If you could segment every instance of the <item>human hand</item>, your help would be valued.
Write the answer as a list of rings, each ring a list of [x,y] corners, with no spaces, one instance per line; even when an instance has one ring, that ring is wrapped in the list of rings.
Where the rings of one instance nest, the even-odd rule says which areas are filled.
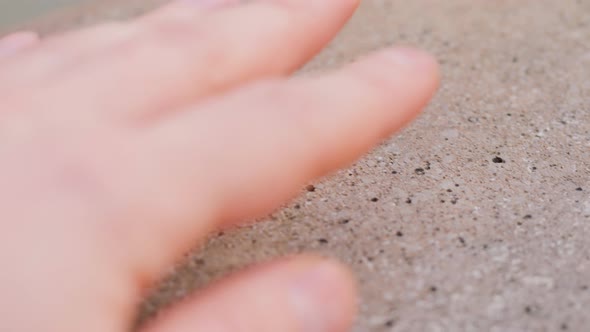
[[[184,252],[215,228],[266,214],[296,194],[304,183],[348,164],[412,119],[432,96],[438,84],[436,61],[418,51],[399,49],[381,51],[340,70],[315,77],[285,78],[319,51],[345,23],[358,4],[358,0],[262,0],[240,5],[213,6],[211,1],[175,3],[132,22],[105,24],[38,42],[32,34],[15,35],[0,41],[0,251],[1,331],[121,332],[130,330],[137,304],[146,290]],[[354,283],[348,272],[339,264],[303,255],[256,266],[213,285],[159,317],[142,330],[152,332],[176,331],[339,332],[349,328],[355,311]]]

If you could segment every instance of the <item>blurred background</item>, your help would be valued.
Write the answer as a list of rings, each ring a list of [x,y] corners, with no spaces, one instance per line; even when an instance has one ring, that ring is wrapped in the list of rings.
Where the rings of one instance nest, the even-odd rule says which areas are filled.
[[[20,22],[33,19],[38,16],[42,15],[46,12],[54,10],[58,10],[69,5],[87,2],[89,0],[0,0],[0,27],[5,27],[17,24]]]

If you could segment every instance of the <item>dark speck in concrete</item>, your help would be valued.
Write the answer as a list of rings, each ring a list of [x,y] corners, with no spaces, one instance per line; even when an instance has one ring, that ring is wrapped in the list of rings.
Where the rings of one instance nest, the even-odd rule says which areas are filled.
[[[404,234],[402,233],[404,232],[398,231],[397,230],[396,236],[401,237],[403,237]]]
[[[467,245],[466,244],[466,242],[464,238],[462,237],[458,237],[458,239],[463,246]]]
[[[523,217],[525,219],[532,219],[532,215],[528,214]]]
[[[419,175],[423,175],[425,174],[425,170],[422,168],[416,168],[415,171],[416,174]]]
[[[309,192],[314,192],[316,191],[316,187],[313,185],[308,185],[307,187],[306,185],[306,190]]]
[[[568,326],[566,323],[562,323],[564,324],[560,324],[562,325],[560,326],[561,330],[566,331],[564,330],[568,330],[569,327]]]
[[[371,202],[377,202],[380,200],[376,197],[372,197],[374,198],[371,198]]]
[[[504,163],[506,162],[503,158],[499,157],[494,157],[492,161],[495,163]]]
[[[526,312],[524,313],[531,314],[533,310],[531,307],[531,306],[526,306],[524,310]]]
[[[392,171],[392,174],[398,174],[398,172],[396,171]]]
[[[317,241],[321,244],[327,244],[328,242],[328,240],[324,238],[322,238]]]
[[[300,209],[301,207],[301,205],[299,204],[295,204],[294,207],[296,209]]]
[[[575,189],[577,190],[575,191],[583,191],[583,188],[579,187]]]
[[[387,327],[393,327],[394,325],[394,320],[388,320],[384,325]]]
[[[431,286],[430,289],[431,292],[436,292],[437,291],[437,287],[435,286]]]
[[[344,225],[349,223],[351,221],[348,219],[344,219],[340,221],[339,224]]]
[[[412,204],[412,199],[410,198],[409,197],[406,201],[407,204]]]

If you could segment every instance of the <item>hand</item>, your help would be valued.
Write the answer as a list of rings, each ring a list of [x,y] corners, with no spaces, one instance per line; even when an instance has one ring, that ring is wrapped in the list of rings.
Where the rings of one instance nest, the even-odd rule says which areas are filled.
[[[411,49],[392,49],[378,52],[342,69],[315,77],[286,77],[318,52],[338,31],[355,10],[359,0],[262,0],[240,5],[208,1],[175,3],[128,23],[111,23],[39,41],[30,32],[6,37],[0,44],[0,255],[2,270],[0,277],[0,331],[119,332],[129,331],[139,299],[176,259],[210,231],[270,212],[295,195],[306,182],[345,166],[415,117],[432,96],[438,84],[437,67],[432,57]],[[335,332],[348,330],[355,312],[354,282],[347,270],[336,263],[307,255],[261,264],[215,284],[152,321],[143,331],[272,332]]]

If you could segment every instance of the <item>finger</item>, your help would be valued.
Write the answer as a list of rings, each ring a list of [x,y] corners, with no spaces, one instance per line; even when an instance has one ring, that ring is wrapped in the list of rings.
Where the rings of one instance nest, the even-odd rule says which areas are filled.
[[[69,68],[81,65],[88,61],[108,56],[117,47],[132,40],[142,32],[136,24],[129,24],[125,22],[110,22],[78,30],[69,31],[61,35],[48,37],[40,53],[33,54],[27,58],[27,64],[19,72],[22,80],[30,83],[32,78],[39,78],[44,76],[48,79],[54,79],[56,75],[61,74]],[[206,14],[208,10],[236,3],[240,0],[182,0],[193,4],[193,10],[186,10],[186,6],[172,5],[166,5],[135,20],[137,22],[151,20],[155,21],[165,17],[169,20],[179,19],[188,20],[195,20],[201,15]]]
[[[11,34],[0,39],[0,59],[6,58],[19,52],[23,50],[31,47],[39,43],[39,36],[34,32],[26,31]]]
[[[96,99],[113,101],[105,108],[117,113],[133,112],[130,117],[139,117],[167,110],[207,95],[225,90],[245,81],[262,77],[290,73],[315,55],[337,32],[351,15],[357,4],[358,0],[330,0],[326,1],[304,0],[269,0],[265,1],[254,1],[238,6],[223,7],[217,11],[212,11],[196,20],[187,15],[162,15],[139,23],[143,32],[127,45],[121,48],[111,56],[90,67],[92,74],[80,76],[82,83],[72,79],[73,84],[90,85],[100,87],[92,93]],[[189,1],[175,4],[185,12],[194,10]],[[125,99],[111,97],[125,91]]]
[[[307,0],[261,0],[208,12],[196,19],[189,15],[170,14],[174,10],[170,8],[158,15],[138,21],[129,28],[140,31],[132,39],[112,49],[111,53],[93,61],[88,62],[65,79],[63,84],[55,85],[53,94],[64,91],[77,96],[79,101],[92,100],[100,101],[100,110],[107,110],[123,117],[142,116],[170,109],[201,97],[222,91],[248,80],[290,73],[318,52],[336,33],[350,16],[359,0],[329,0],[325,1]],[[193,10],[194,6],[185,2],[174,4],[186,12]],[[93,40],[92,35],[87,35],[87,40]]]
[[[345,332],[350,328],[355,312],[355,286],[350,274],[341,265],[312,258],[300,258],[262,266],[247,272],[243,272],[210,288],[199,296],[180,305],[154,322],[144,332],[181,332],[200,331],[223,332]]]
[[[90,62],[112,55],[113,51],[132,40],[142,33],[142,24],[134,24],[134,22],[147,21],[156,21],[161,18],[166,17],[170,20],[183,18],[183,20],[195,20],[209,11],[221,6],[233,4],[238,0],[184,0],[193,2],[193,10],[186,10],[184,6],[174,5],[166,5],[135,20],[131,23],[115,21],[89,27],[79,30],[68,31],[60,35],[47,37],[42,47],[36,52],[23,56],[18,64],[9,68],[3,68],[3,76],[11,78],[0,81],[0,91],[18,91],[24,86],[29,89],[36,84],[46,85],[59,79],[66,72]]]
[[[165,121],[157,123],[146,139],[143,151],[135,151],[149,157],[142,167],[154,167],[137,188],[139,194],[154,193],[151,202],[142,201],[142,206],[148,206],[148,216],[126,218],[126,227],[135,231],[133,240],[128,238],[123,241],[130,246],[132,261],[147,269],[146,273],[155,273],[192,244],[197,237],[214,227],[217,221],[234,221],[262,215],[269,212],[294,195],[305,182],[348,164],[416,116],[433,95],[438,83],[437,67],[433,58],[418,51],[399,49],[379,53],[337,72],[315,79],[305,78],[254,85],[171,117]],[[132,223],[141,219],[141,225]]]

